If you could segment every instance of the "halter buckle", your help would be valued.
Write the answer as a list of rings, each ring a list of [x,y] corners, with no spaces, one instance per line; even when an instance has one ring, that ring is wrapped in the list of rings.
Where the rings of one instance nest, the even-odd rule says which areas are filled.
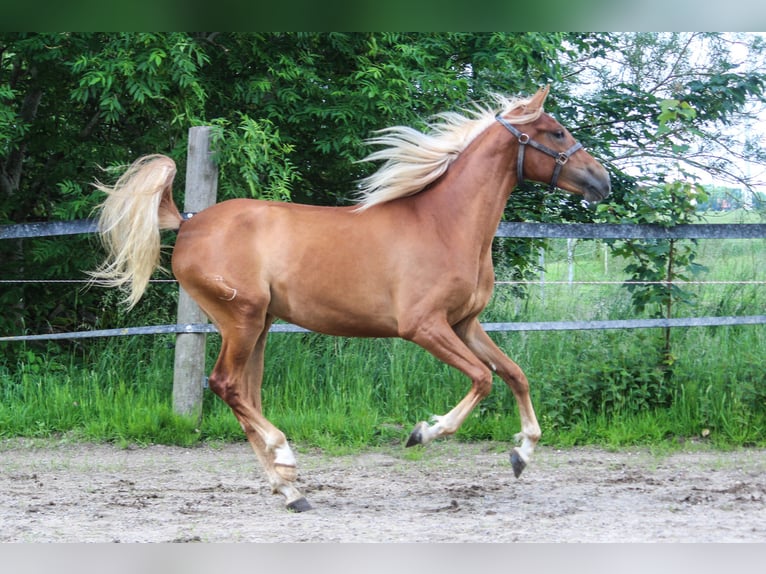
[[[518,136],[518,140],[519,144],[524,145],[528,144],[530,140],[530,136],[526,133],[522,133]]]
[[[560,152],[562,153],[559,153],[556,159],[556,163],[561,166],[565,165],[569,159],[569,155],[564,152]]]

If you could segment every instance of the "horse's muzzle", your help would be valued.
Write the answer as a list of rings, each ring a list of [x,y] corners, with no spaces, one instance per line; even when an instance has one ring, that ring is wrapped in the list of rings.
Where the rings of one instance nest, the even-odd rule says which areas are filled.
[[[610,195],[611,191],[611,184],[609,176],[604,168],[598,172],[589,169],[586,176],[582,182],[583,197],[590,203],[598,203]]]

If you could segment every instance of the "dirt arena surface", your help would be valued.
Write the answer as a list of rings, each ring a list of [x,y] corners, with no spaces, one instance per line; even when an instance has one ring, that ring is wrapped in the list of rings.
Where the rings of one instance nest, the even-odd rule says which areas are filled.
[[[402,447],[386,447],[355,455],[331,456],[297,446],[301,488],[315,509],[302,515],[286,512],[281,497],[271,495],[247,443],[182,448],[162,446],[130,448],[33,440],[15,440],[0,442],[0,542],[630,542],[766,542],[766,451],[751,449],[723,452],[698,448],[669,454],[653,454],[644,448],[614,452],[591,448],[559,449],[541,447],[520,479],[514,479],[505,444],[465,443],[449,440],[429,444],[419,457],[410,457]]]

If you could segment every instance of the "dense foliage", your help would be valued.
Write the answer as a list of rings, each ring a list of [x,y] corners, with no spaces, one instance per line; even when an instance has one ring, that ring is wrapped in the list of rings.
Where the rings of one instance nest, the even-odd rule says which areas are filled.
[[[1,33],[0,38],[0,224],[86,218],[100,200],[89,183],[113,177],[99,168],[126,164],[144,153],[169,153],[180,164],[176,190],[182,192],[187,129],[192,125],[214,125],[220,169],[219,200],[245,196],[333,205],[349,202],[357,181],[376,166],[357,162],[369,152],[364,142],[375,130],[399,123],[423,129],[431,115],[487,100],[489,93],[528,94],[544,83],[553,85],[546,105],[611,172],[615,196],[597,213],[567,194],[553,194],[526,183],[513,194],[507,210],[508,219],[548,221],[646,221],[651,215],[670,224],[691,220],[687,191],[700,189],[696,179],[703,170],[745,186],[751,183],[736,159],[764,160],[761,142],[724,127],[746,123],[764,101],[763,43],[761,37],[714,34],[481,33]],[[156,285],[128,319],[118,310],[114,293],[49,280],[81,280],[102,255],[93,236],[0,242],[0,333],[38,332],[173,321],[173,286]],[[614,245],[618,254],[632,254],[629,271],[639,278],[667,279],[694,270],[694,248],[636,243]],[[535,267],[539,241],[505,239],[496,243],[497,258],[513,277],[525,278]],[[684,293],[633,288],[635,309],[655,305],[655,315],[669,315]],[[38,284],[20,280],[45,279]]]

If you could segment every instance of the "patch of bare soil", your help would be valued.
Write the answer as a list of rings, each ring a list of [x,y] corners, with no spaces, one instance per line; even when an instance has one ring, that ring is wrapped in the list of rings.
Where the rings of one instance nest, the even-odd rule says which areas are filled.
[[[183,448],[161,446],[127,449],[112,446],[12,440],[0,443],[0,542],[212,542],[216,541],[313,542],[511,542],[766,541],[766,450],[743,450],[735,452],[691,451],[656,456],[645,450],[613,452],[589,448],[558,450],[541,446],[520,479],[514,479],[505,445],[490,443],[466,444],[451,440],[430,444],[416,461],[398,446],[355,455],[333,456],[297,449],[301,488],[315,509],[298,515],[285,511],[281,497],[271,495],[247,443]]]

